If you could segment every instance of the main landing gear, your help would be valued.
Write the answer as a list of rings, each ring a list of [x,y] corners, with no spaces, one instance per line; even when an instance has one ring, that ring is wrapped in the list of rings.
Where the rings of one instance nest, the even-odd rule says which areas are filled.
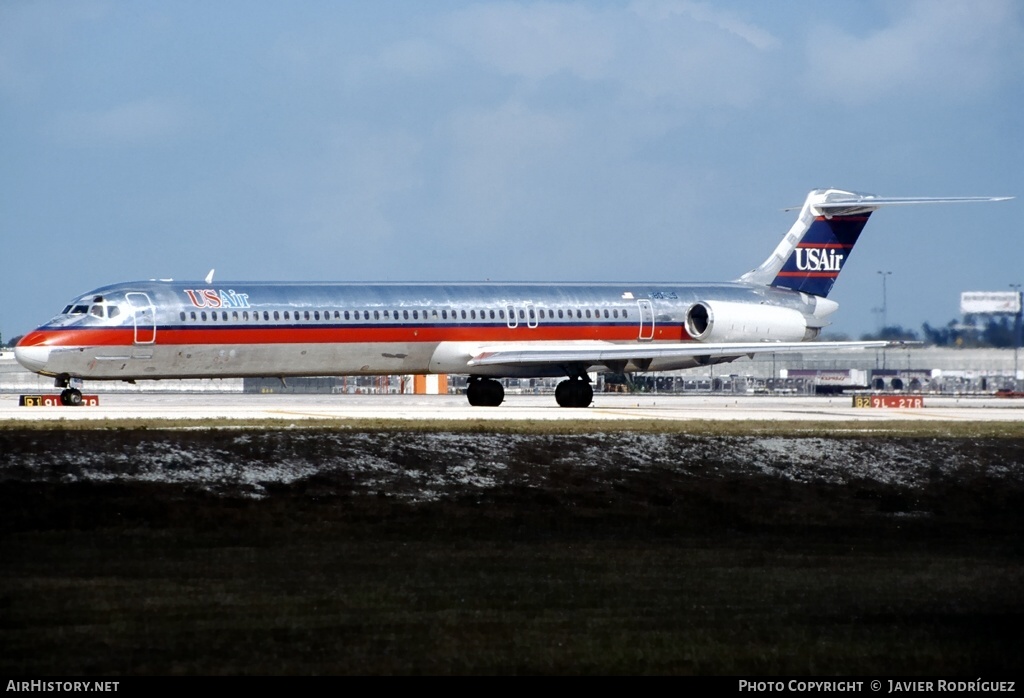
[[[557,404],[562,407],[575,408],[583,408],[589,406],[593,400],[593,388],[586,378],[576,377],[561,381],[557,386],[555,395]],[[470,405],[496,407],[502,403],[504,398],[504,390],[501,383],[494,379],[472,376],[468,380],[466,394]]]
[[[471,376],[468,381],[466,395],[471,406],[484,406],[497,407],[503,402],[504,396],[504,389],[500,382],[492,379]]]
[[[568,407],[581,408],[589,406],[593,400],[593,390],[589,382],[581,378],[575,377],[570,379],[562,381],[557,385],[555,395],[557,404],[562,407]]]

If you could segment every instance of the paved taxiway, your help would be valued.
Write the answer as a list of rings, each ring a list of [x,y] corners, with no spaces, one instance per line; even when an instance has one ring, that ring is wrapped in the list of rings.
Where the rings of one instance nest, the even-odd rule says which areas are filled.
[[[0,395],[0,422],[51,420],[141,419],[158,421],[162,419],[189,420],[227,419],[234,420],[375,419],[420,420],[624,420],[647,421],[741,420],[867,422],[897,419],[920,421],[1024,421],[1024,399],[925,396],[925,408],[911,409],[853,408],[851,397],[799,397],[703,395],[597,395],[594,404],[588,409],[564,409],[556,406],[552,395],[534,396],[509,395],[499,408],[471,408],[463,396],[375,395],[156,394],[101,394],[99,407],[19,407],[17,394]]]

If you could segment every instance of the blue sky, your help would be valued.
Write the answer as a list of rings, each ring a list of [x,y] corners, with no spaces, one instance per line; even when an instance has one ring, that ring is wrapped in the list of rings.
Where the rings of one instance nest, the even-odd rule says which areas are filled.
[[[833,186],[891,196],[1024,195],[1024,4],[1012,0],[645,2],[339,2],[3,1],[0,5],[0,282],[8,300],[0,311],[0,333],[9,338],[45,321],[75,295],[106,283],[143,278],[198,279],[215,266],[218,280],[603,280],[704,281],[732,279],[763,261],[781,238],[808,189]],[[882,270],[888,270],[888,321],[916,328],[955,318],[961,290],[1003,290],[1024,280],[1024,199],[1001,203],[887,209],[874,215],[830,297],[841,303],[832,330],[854,335],[877,328]]]

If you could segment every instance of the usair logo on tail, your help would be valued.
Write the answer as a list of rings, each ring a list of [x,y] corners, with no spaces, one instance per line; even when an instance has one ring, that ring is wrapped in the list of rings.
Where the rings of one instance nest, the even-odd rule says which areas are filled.
[[[812,272],[840,272],[844,254],[837,254],[834,249],[807,248],[796,248],[796,266],[798,270]]]

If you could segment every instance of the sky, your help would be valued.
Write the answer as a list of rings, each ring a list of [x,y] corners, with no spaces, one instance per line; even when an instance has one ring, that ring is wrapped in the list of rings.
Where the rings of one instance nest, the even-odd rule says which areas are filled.
[[[734,279],[766,258],[789,227],[808,190],[830,186],[888,196],[1017,196],[1009,202],[892,208],[874,214],[830,296],[840,304],[830,331],[853,336],[879,328],[884,277],[888,323],[919,329],[923,321],[942,326],[958,316],[960,291],[1005,290],[1024,281],[1024,3],[1008,0],[785,0],[589,2],[326,1],[4,0],[0,2],[0,242],[0,332],[6,340],[46,321],[77,295],[108,283],[147,278],[200,279],[216,267],[216,280],[443,281],[714,281]]]

